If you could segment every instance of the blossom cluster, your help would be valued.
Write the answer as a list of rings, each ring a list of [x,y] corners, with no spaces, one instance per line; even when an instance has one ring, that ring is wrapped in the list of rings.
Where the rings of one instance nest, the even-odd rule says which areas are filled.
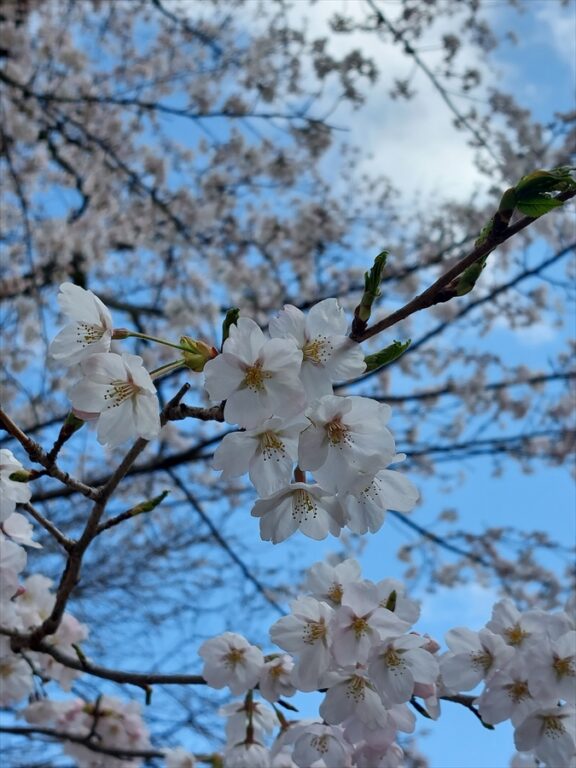
[[[81,768],[137,768],[141,763],[141,758],[115,757],[113,753],[128,753],[149,748],[150,744],[148,731],[142,719],[139,704],[133,701],[128,702],[103,694],[94,702],[86,702],[79,698],[66,701],[57,701],[46,699],[31,703],[22,713],[28,724],[39,726],[52,726],[58,733],[73,735],[77,740],[90,738],[91,742],[97,744],[101,751],[96,751],[75,741],[64,741],[64,752],[72,757]]]
[[[513,725],[515,746],[521,752],[531,752],[540,761],[550,767],[574,765],[576,760],[576,624],[573,617],[564,612],[554,614],[539,610],[520,611],[506,598],[494,606],[491,619],[478,633],[465,628],[454,629],[447,633],[446,640],[450,650],[440,659],[440,669],[444,686],[450,692],[468,691],[483,683],[484,687],[476,702],[481,717],[488,725],[510,720]]]
[[[360,377],[366,367],[361,347],[347,337],[347,319],[336,299],[326,299],[315,304],[307,314],[288,304],[270,323],[268,336],[251,318],[241,317],[231,326],[220,354],[205,344],[182,338],[195,352],[184,351],[182,360],[173,365],[189,365],[191,353],[198,356],[198,344],[202,344],[198,369],[204,369],[206,391],[213,402],[225,401],[224,418],[240,430],[225,436],[214,455],[213,466],[227,479],[247,473],[261,498],[254,504],[252,515],[260,519],[261,539],[279,543],[298,530],[313,539],[323,539],[330,533],[337,537],[345,526],[358,535],[380,529],[387,509],[411,511],[419,494],[408,479],[388,466],[402,461],[406,455],[396,453],[394,438],[387,426],[391,412],[390,407],[367,397],[334,395],[334,384]],[[99,442],[112,446],[137,436],[152,440],[160,431],[159,405],[154,384],[139,356],[110,352],[111,339],[134,335],[124,329],[114,331],[109,310],[91,291],[66,283],[60,287],[59,304],[72,321],[52,341],[50,354],[66,366],[80,363],[83,376],[69,391],[74,413],[81,419],[96,419]],[[163,368],[152,374],[162,376]]]
[[[39,625],[50,615],[56,599],[50,590],[51,580],[39,574],[31,575],[20,583],[20,575],[27,563],[26,547],[36,548],[40,546],[32,537],[32,527],[23,515],[15,511],[16,503],[27,503],[31,495],[27,483],[13,480],[11,476],[23,472],[23,467],[8,449],[0,449],[0,487],[1,495],[0,518],[0,614],[5,628],[22,632],[26,632]],[[2,635],[0,639],[0,705],[5,706],[19,702],[23,697],[31,693],[34,687],[34,672],[58,682],[64,690],[69,690],[72,682],[80,673],[57,662],[50,655],[29,651],[25,658],[12,651],[9,636]],[[88,629],[70,614],[65,612],[57,632],[47,638],[49,643],[62,652],[74,654],[73,646],[87,637]]]
[[[394,768],[402,763],[403,752],[395,740],[398,732],[412,733],[416,718],[406,704],[415,696],[421,697],[432,718],[437,716],[438,643],[410,630],[419,617],[419,605],[407,597],[402,583],[389,579],[375,583],[361,578],[359,563],[351,559],[334,566],[320,561],[309,570],[306,583],[309,594],[292,601],[290,614],[276,622],[270,629],[271,640],[285,652],[267,655],[238,634],[228,632],[204,642],[199,651],[204,660],[203,676],[213,688],[227,687],[235,695],[246,694],[244,701],[225,707],[221,712],[226,718],[227,747],[224,758],[225,768],[323,768]],[[278,703],[298,691],[324,691],[319,721],[289,723],[285,717],[278,718]],[[280,732],[270,746],[268,736],[280,725]],[[256,690],[264,701],[254,699]]]

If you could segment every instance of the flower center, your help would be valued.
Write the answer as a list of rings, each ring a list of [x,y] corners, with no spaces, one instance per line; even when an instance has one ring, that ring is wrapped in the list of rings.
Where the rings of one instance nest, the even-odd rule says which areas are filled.
[[[323,617],[317,621],[308,620],[304,628],[303,640],[305,644],[311,645],[317,642],[325,639],[327,632],[327,627]]]
[[[349,432],[348,427],[341,422],[340,417],[337,417],[326,424],[326,430],[330,444],[334,446],[342,447],[342,445],[349,442],[348,436]]]
[[[276,433],[270,431],[266,431],[260,435],[260,445],[262,452],[264,461],[274,458],[279,461],[281,456],[286,456],[286,451],[283,443]]]
[[[548,738],[558,738],[563,735],[566,731],[565,727],[562,721],[559,717],[552,715],[542,716],[544,734],[545,733]]]
[[[234,668],[238,664],[243,662],[245,653],[244,649],[231,648],[224,656],[224,661],[226,666]]]
[[[310,516],[317,517],[317,507],[309,493],[302,489],[298,489],[293,494],[292,513],[293,519],[299,520],[301,522]]]
[[[304,359],[319,365],[325,364],[330,358],[333,350],[333,346],[326,336],[318,336],[307,342],[302,349]]]
[[[394,647],[389,647],[382,656],[385,663],[389,668],[395,670],[399,668],[404,668],[406,665],[402,657]]]
[[[576,677],[576,670],[574,666],[574,657],[570,656],[565,658],[561,658],[555,655],[554,656],[553,667],[559,680],[564,677]]]
[[[254,392],[261,392],[265,391],[264,380],[272,378],[272,373],[268,371],[262,371],[262,361],[258,361],[251,366],[247,366],[245,370],[245,376],[243,380],[242,385]]]
[[[106,329],[101,325],[84,322],[77,322],[76,334],[78,343],[84,347],[101,339]]]
[[[480,667],[486,672],[490,669],[493,663],[493,656],[485,649],[481,652],[471,653],[471,662],[474,667]]]
[[[321,754],[325,754],[329,750],[328,741],[328,734],[324,734],[319,736],[313,736],[311,740],[311,745],[315,750]]]
[[[109,408],[117,407],[126,400],[131,398],[138,394],[142,389],[132,381],[117,380],[112,382],[111,382],[104,395],[104,401],[112,401],[107,404]]]
[[[352,622],[351,627],[353,629],[356,639],[360,639],[364,635],[368,634],[370,629],[368,622],[365,617],[359,617],[355,616]]]
[[[506,638],[508,644],[514,646],[520,646],[525,639],[531,635],[522,629],[518,623],[517,623],[511,627],[505,629],[504,634]]]
[[[505,686],[508,695],[513,702],[517,704],[528,698],[532,698],[528,688],[527,682],[523,681],[516,681],[513,683]]]
[[[348,683],[346,693],[348,697],[353,699],[356,704],[364,700],[365,694],[366,680],[362,677],[356,675],[350,679]]]
[[[343,593],[343,589],[341,584],[337,583],[333,583],[330,587],[327,594],[330,600],[339,605],[341,604]]]

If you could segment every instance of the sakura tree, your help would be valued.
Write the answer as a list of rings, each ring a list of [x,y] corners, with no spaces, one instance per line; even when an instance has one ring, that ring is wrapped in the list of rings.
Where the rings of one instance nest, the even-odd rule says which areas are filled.
[[[4,223],[2,280],[4,373],[0,467],[2,733],[12,765],[161,766],[394,766],[419,764],[410,737],[418,719],[439,720],[445,706],[464,707],[481,728],[511,722],[519,764],[568,765],[574,760],[575,625],[570,612],[573,573],[550,566],[550,552],[562,559],[569,549],[546,535],[499,524],[477,533],[445,523],[441,534],[418,522],[430,483],[459,481],[463,459],[489,453],[496,475],[508,457],[527,471],[564,463],[573,443],[568,385],[574,376],[568,351],[556,345],[544,369],[510,361],[481,337],[539,322],[560,323],[570,288],[573,223],[568,209],[576,187],[569,159],[572,119],[565,113],[539,124],[484,72],[470,67],[470,56],[488,56],[502,33],[477,2],[359,2],[353,10],[331,1],[329,20],[311,4],[304,26],[298,17],[304,3],[48,0],[10,3],[2,10]],[[435,89],[477,151],[477,167],[489,182],[470,205],[448,190],[441,206],[403,200],[400,181],[360,172],[362,153],[342,140],[339,121],[353,119],[378,78],[386,78],[373,52],[396,51]],[[416,572],[430,587],[478,578],[502,592],[482,630],[446,626],[446,638],[429,636],[411,592]],[[407,563],[404,583],[383,570],[376,581],[361,577],[362,542],[387,531],[387,513],[419,537],[398,554]],[[298,692],[323,696],[313,720],[302,716],[289,700]],[[409,77],[386,84],[393,98],[418,101]],[[487,109],[464,110],[448,86],[460,82],[459,95],[486,99]],[[319,541],[331,542],[333,555],[311,567]],[[430,61],[424,53],[432,40],[439,47]]]

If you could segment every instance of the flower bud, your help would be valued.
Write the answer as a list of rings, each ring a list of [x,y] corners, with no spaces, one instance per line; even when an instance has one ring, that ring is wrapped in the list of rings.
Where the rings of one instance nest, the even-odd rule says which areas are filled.
[[[216,349],[210,346],[204,342],[187,336],[180,337],[180,345],[188,350],[183,353],[183,358],[185,363],[188,368],[196,372],[202,372],[207,361],[216,357],[218,353]]]

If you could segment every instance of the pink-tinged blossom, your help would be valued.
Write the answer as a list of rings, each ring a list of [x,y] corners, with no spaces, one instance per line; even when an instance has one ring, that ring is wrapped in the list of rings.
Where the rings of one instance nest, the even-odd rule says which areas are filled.
[[[256,502],[251,512],[252,516],[260,518],[260,534],[263,541],[282,542],[298,530],[305,535],[316,540],[322,540],[330,533],[338,538],[343,526],[342,510],[335,497],[318,485],[296,482],[267,497]]]
[[[416,683],[432,685],[437,679],[439,671],[438,663],[434,656],[423,648],[427,642],[426,638],[413,634],[409,634],[392,639],[387,639],[380,645],[372,649],[368,669],[370,678],[386,705],[399,704],[409,701],[413,694]]]
[[[563,706],[556,706],[537,710],[529,715],[517,728],[514,734],[514,743],[519,752],[532,750],[537,758],[545,763],[548,768],[560,768],[560,766],[569,766],[574,759],[576,751],[576,711],[573,707]]]
[[[509,719],[515,725],[519,725],[533,710],[548,706],[553,706],[558,702],[553,699],[545,700],[534,697],[528,683],[528,666],[526,657],[518,655],[502,670],[492,677],[488,685],[477,700],[478,710],[484,721],[490,724],[497,724]]]
[[[382,642],[383,638],[401,635],[409,628],[409,624],[400,619],[390,610],[381,606],[376,587],[372,582],[357,582],[346,585],[343,594],[341,606],[335,611],[332,621],[332,652],[339,665],[347,665],[366,662],[371,649]]]
[[[347,320],[344,311],[336,299],[331,298],[320,302],[313,306],[307,315],[293,305],[285,305],[283,310],[270,323],[270,333],[271,337],[293,338],[304,355],[300,375],[309,401],[332,393],[332,383],[359,377],[367,369],[361,347],[346,336]]]
[[[31,497],[31,491],[27,483],[20,482],[10,479],[11,474],[23,471],[23,466],[14,456],[10,450],[6,449],[0,449],[0,524],[7,520],[14,512],[17,503],[26,503],[30,501]]]
[[[240,743],[226,749],[223,758],[223,764],[224,768],[270,768],[270,754],[268,749],[260,743],[254,742],[247,742],[245,743]]]
[[[14,654],[10,648],[10,637],[0,636],[0,706],[11,706],[18,703],[32,692],[34,687],[33,675],[30,666],[22,656]]]
[[[98,416],[97,433],[99,442],[104,445],[115,446],[138,437],[150,440],[156,437],[160,431],[160,422],[159,405],[155,387],[149,374],[145,369],[141,357],[125,353],[121,354],[94,354],[82,363],[83,378],[72,387],[70,394],[73,409],[83,418]]]
[[[259,691],[263,698],[270,702],[278,701],[278,699],[292,696],[296,691],[295,687],[292,683],[291,677],[294,666],[294,661],[288,654],[283,654],[265,662],[260,675],[259,686]]]
[[[344,587],[348,584],[359,580],[361,572],[360,564],[355,559],[347,559],[333,566],[325,562],[319,562],[315,564],[308,570],[304,586],[315,598],[327,602],[334,607],[338,607],[341,603]]]
[[[204,660],[203,676],[211,687],[219,689],[228,686],[234,695],[241,695],[256,685],[258,681],[264,661],[262,653],[259,648],[250,644],[244,637],[235,633],[226,632],[216,637],[205,641],[200,647],[198,653]]]
[[[65,283],[60,286],[58,301],[62,312],[70,318],[72,322],[67,325],[58,334],[50,345],[49,352],[52,357],[67,366],[73,365],[96,353],[105,353],[109,351],[111,343],[113,330],[113,322],[109,311],[99,298],[90,291],[70,283]]]
[[[394,440],[386,426],[391,412],[390,407],[367,398],[355,396],[343,397],[328,395],[315,402],[305,413],[311,424],[300,436],[299,453],[299,466],[314,473],[316,480],[330,491],[347,492],[357,481],[358,475],[362,473],[375,474],[389,464],[396,454]]]
[[[365,670],[357,666],[349,666],[329,675],[329,688],[319,709],[319,713],[325,721],[333,725],[343,723],[349,718],[356,718],[370,730],[386,727],[389,716],[381,698],[375,689],[369,676]]]
[[[539,642],[534,641],[526,650],[525,654],[528,670],[528,681],[531,689],[539,699],[562,699],[574,706],[576,698],[576,631],[568,631],[557,639],[553,640],[546,636],[542,637]]]
[[[224,415],[227,422],[237,424],[248,429],[254,429],[262,422],[273,415],[284,417],[294,416],[304,408],[306,398],[299,376],[302,354],[292,339],[267,339],[257,324],[249,318],[241,317],[230,329],[230,334],[223,346],[223,352],[205,364],[205,387],[212,401],[226,400]]]
[[[505,598],[494,605],[491,619],[485,627],[494,633],[502,636],[509,645],[522,649],[530,639],[545,635],[556,638],[573,628],[568,616],[564,613],[553,614],[545,611],[535,610],[520,612],[510,599]]]
[[[412,511],[419,497],[419,492],[415,487],[405,476],[394,470],[382,469],[374,476],[363,473],[359,473],[346,492],[339,500],[344,511],[347,527],[356,534],[374,533],[378,531],[382,525],[388,509],[404,512]],[[405,454],[398,454],[392,458],[391,463],[395,463],[405,458]]]
[[[486,629],[475,632],[466,628],[456,628],[446,633],[446,642],[451,650],[440,659],[440,669],[443,681],[447,688],[453,691],[464,691],[472,689],[483,680],[487,681],[499,670],[505,667],[515,654],[515,649],[506,644],[502,638]]]
[[[294,745],[293,760],[300,768],[337,768],[348,768],[352,765],[351,760],[351,746],[344,740],[341,730],[330,725],[314,723],[302,727],[296,726],[299,732]]]
[[[290,653],[298,656],[298,660],[293,672],[293,681],[299,690],[306,691],[316,690],[320,685],[320,681],[331,664],[330,647],[330,622],[333,612],[331,607],[311,597],[301,597],[291,603],[291,614],[278,620],[270,629],[270,637],[273,643]]]
[[[223,480],[239,476],[248,472],[251,481],[261,496],[267,496],[287,486],[290,482],[293,466],[298,454],[298,438],[301,431],[306,427],[308,422],[302,419],[287,421],[278,417],[267,418],[257,429],[231,433],[225,436],[213,457],[212,465],[214,469],[221,470]]]

